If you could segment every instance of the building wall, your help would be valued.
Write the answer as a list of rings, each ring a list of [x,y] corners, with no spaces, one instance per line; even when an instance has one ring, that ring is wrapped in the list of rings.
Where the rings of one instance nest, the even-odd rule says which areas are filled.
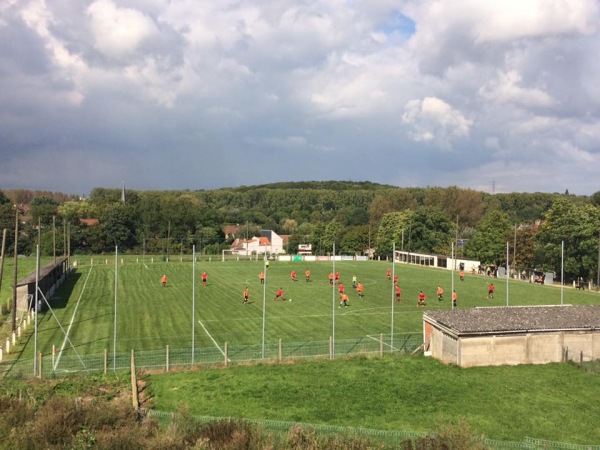
[[[566,359],[577,361],[590,361],[600,358],[600,332],[596,331],[574,332],[565,332],[557,331],[548,333],[526,333],[514,335],[506,335],[459,338],[456,350],[456,360],[461,367],[496,365],[543,364],[562,361]],[[451,350],[448,345],[442,353],[440,359],[445,362],[452,362],[452,356],[444,353]],[[433,352],[434,357],[438,356]]]
[[[424,321],[424,338],[426,354],[448,364],[456,364],[462,367],[501,365],[534,364],[544,364],[569,360],[577,362],[584,362],[600,359],[600,330],[580,331],[558,331],[466,337],[455,338],[444,330]]]
[[[433,357],[440,360],[445,363],[453,364],[457,364],[458,345],[458,341],[440,330],[434,327],[430,335],[430,352]]]

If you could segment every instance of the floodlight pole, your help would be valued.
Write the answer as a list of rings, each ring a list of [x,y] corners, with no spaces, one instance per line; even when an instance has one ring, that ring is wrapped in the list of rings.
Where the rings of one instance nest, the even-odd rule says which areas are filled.
[[[12,326],[11,331],[16,332],[16,321],[17,299],[18,268],[18,244],[19,222],[19,212],[18,205],[15,205],[16,209],[15,226],[14,255],[14,262],[13,285],[12,308]]]
[[[4,269],[5,254],[6,244],[7,229],[5,227],[3,230],[3,235],[0,253],[0,293],[1,295],[2,287],[2,281]]]
[[[564,241],[565,240],[561,241],[561,307],[564,303]]]
[[[56,263],[56,217],[57,216],[53,215],[53,258],[55,265]]]
[[[395,292],[395,285],[392,281],[391,307],[391,330],[390,347],[390,351],[393,352],[394,346],[393,348],[394,330],[394,312],[395,302],[394,298]],[[392,263],[392,280],[396,279],[395,278],[395,242],[393,242]]]
[[[116,356],[117,334],[117,296],[118,274],[118,246],[115,246],[115,273],[114,286],[115,284],[114,291],[114,322],[113,329],[114,327],[113,336],[113,371],[116,371]]]
[[[600,290],[600,230],[599,232],[598,251],[598,259],[597,278],[596,289],[599,290]]]
[[[35,293],[34,300],[35,298],[34,313],[34,359],[33,372],[34,378],[37,374],[37,359],[38,337],[38,292],[39,286],[40,264],[40,248],[39,243],[36,247],[36,268],[35,289]]]
[[[506,247],[506,305],[508,308],[509,304],[509,243],[507,240]]]
[[[331,355],[333,359],[335,356],[335,303],[336,305],[335,298],[335,286],[336,288],[335,281],[335,241],[333,244],[332,267],[332,272],[333,276],[332,283],[332,344]]]
[[[262,338],[261,357],[264,361],[265,357],[265,339],[266,317],[266,295],[267,273],[266,265],[267,259],[267,247],[265,243],[264,245],[263,270],[264,277],[263,282],[263,304],[262,327]]]
[[[451,300],[455,289],[454,288],[454,278],[455,262],[454,264],[455,253],[454,242],[452,242],[451,247],[452,262],[451,273]],[[455,302],[451,301],[451,308],[453,311],[454,307],[454,303]]]
[[[196,297],[195,282],[196,266],[195,245],[193,245],[193,249],[192,272],[192,350],[191,361],[193,366],[195,360],[195,305]]]

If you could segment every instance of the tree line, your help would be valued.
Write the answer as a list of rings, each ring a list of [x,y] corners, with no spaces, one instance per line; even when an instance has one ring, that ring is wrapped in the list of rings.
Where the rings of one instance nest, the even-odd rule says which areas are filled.
[[[7,253],[14,250],[14,225],[18,214],[20,225],[18,251],[22,254],[33,254],[38,241],[43,255],[64,254],[68,234],[71,254],[94,254],[111,253],[117,245],[122,252],[158,254],[173,253],[190,253],[193,245],[198,253],[217,254],[229,247],[233,237],[224,235],[224,225],[238,225],[237,238],[253,237],[265,228],[289,236],[287,252],[295,253],[299,244],[311,244],[317,254],[330,254],[335,243],[336,253],[365,254],[371,248],[374,256],[389,257],[394,246],[413,252],[449,255],[453,244],[458,255],[496,265],[506,264],[507,244],[510,265],[559,272],[563,261],[567,279],[594,279],[598,269],[600,237],[600,191],[590,196],[582,196],[554,193],[516,193],[492,194],[458,187],[401,188],[367,182],[325,181],[321,182],[291,182],[210,190],[146,191],[94,188],[88,198],[50,192],[18,190],[0,192],[0,229],[7,229]]]

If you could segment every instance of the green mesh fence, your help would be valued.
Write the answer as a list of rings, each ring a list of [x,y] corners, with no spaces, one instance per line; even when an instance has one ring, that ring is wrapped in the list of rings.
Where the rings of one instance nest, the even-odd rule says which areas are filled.
[[[319,424],[253,419],[237,419],[226,417],[193,416],[193,419],[199,424],[220,421],[235,421],[252,424],[266,433],[273,433],[281,440],[293,427],[298,426],[304,429],[313,431],[319,435],[328,436],[336,435],[346,438],[364,438],[374,443],[383,444],[388,448],[401,449],[411,448],[406,445],[407,441],[413,441],[419,438],[434,437],[434,433],[394,430],[380,430]],[[525,438],[524,441],[504,441],[488,439],[482,439],[481,443],[488,449],[493,450],[512,449],[549,450],[566,449],[571,450],[600,450],[600,446],[594,445],[579,445],[529,438]],[[147,409],[141,411],[150,417],[156,418],[160,423],[166,423],[179,417],[176,413],[165,412]]]
[[[376,355],[381,352],[390,353],[390,348],[395,353],[412,353],[422,345],[422,333],[395,335],[393,343],[390,336],[385,335],[332,341],[292,342],[265,342],[264,359],[262,344],[240,345],[225,345],[223,349],[215,347],[195,348],[193,354],[191,348],[148,350],[135,352],[136,368],[144,370],[166,370],[178,367],[188,367],[196,365],[232,364],[239,363],[309,358],[332,358],[365,354]],[[106,354],[72,355],[44,355],[34,363],[33,359],[22,359],[0,362],[0,376],[28,378],[35,376],[34,365],[39,373],[41,363],[41,372],[42,378],[108,371],[117,371],[130,370],[131,353],[107,353]]]

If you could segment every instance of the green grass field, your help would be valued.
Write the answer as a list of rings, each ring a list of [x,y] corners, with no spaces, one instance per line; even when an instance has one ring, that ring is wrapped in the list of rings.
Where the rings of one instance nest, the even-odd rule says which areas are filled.
[[[399,264],[394,265],[402,290],[403,303],[393,302],[393,284],[386,279],[386,270],[392,263],[375,261],[335,261],[335,268],[350,297],[350,307],[339,308],[337,288],[329,285],[328,276],[332,269],[332,262],[271,262],[267,273],[266,292],[257,275],[263,267],[262,261],[200,261],[196,263],[195,302],[193,298],[193,267],[191,262],[168,262],[130,257],[118,265],[117,300],[117,352],[163,349],[167,345],[174,349],[192,347],[192,339],[196,348],[223,348],[226,341],[229,345],[260,344],[262,340],[263,312],[263,294],[265,298],[265,341],[273,343],[279,339],[288,342],[328,341],[335,329],[335,339],[378,338],[380,334],[391,335],[393,307],[393,334],[421,333],[423,311],[427,309],[451,308],[450,295],[452,283],[452,271]],[[45,312],[38,318],[38,351],[49,354],[53,346],[67,356],[76,349],[79,354],[96,354],[113,350],[115,315],[115,272],[114,257],[105,259],[77,259],[77,269],[58,292],[52,302],[53,314]],[[506,306],[506,280],[467,274],[462,283],[455,272],[454,282],[460,308],[488,305]],[[525,282],[509,280],[509,305],[561,304],[561,291],[560,287],[535,285]],[[562,291],[564,304],[592,304],[600,300],[598,294],[566,287]],[[365,285],[365,298],[358,298],[351,285],[353,274]],[[27,359],[33,357],[33,339],[29,338],[22,347],[21,356]],[[423,308],[416,305],[418,293],[421,288],[427,295],[427,306]],[[496,286],[496,299],[487,300],[487,285],[492,280]],[[435,293],[438,284],[445,288],[445,301],[437,302]],[[273,297],[280,286],[285,292],[285,298],[293,301],[274,301]],[[242,292],[247,285],[250,291],[250,304],[242,305]],[[205,270],[208,275],[208,285],[203,288],[200,275]],[[311,282],[304,282],[304,272],[307,267],[311,270]],[[291,269],[298,271],[298,281],[292,282],[290,276]],[[163,274],[168,276],[167,288],[160,281]],[[195,303],[195,315],[192,320],[192,304]]]
[[[455,424],[463,418],[474,435],[506,441],[523,441],[526,437],[578,444],[600,444],[600,429],[596,422],[600,412],[600,403],[589,400],[600,396],[600,379],[597,373],[586,372],[571,364],[559,364],[464,368],[444,365],[430,357],[399,357],[367,358],[363,357],[332,361],[308,361],[292,365],[286,364],[237,366],[227,370],[200,370],[191,372],[148,374],[143,377],[148,384],[146,396],[152,399],[152,407],[161,411],[178,411],[183,404],[193,416],[234,417],[369,428],[379,430],[393,430],[433,432],[441,422],[448,421]],[[549,446],[543,448],[574,448]]]

